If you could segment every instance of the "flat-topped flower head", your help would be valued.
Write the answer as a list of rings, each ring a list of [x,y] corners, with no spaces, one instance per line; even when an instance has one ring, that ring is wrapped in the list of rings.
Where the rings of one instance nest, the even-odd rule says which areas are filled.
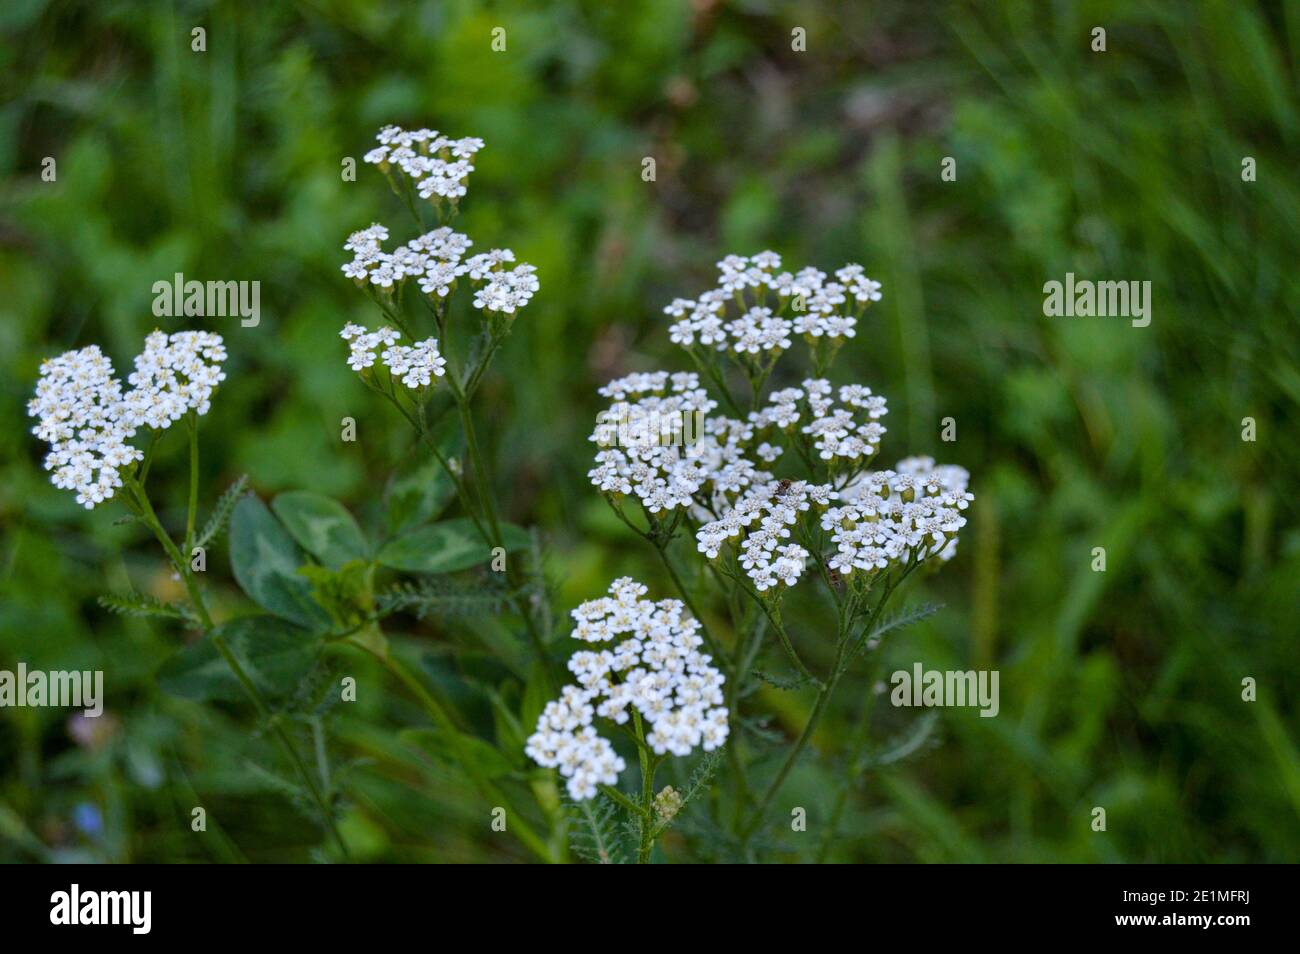
[[[967,490],[969,475],[965,469],[954,465],[937,466],[930,457],[910,457],[898,462],[895,469],[865,473],[839,491],[845,506],[829,508],[822,517],[822,526],[838,549],[828,564],[846,576],[856,570],[874,571],[887,568],[891,563],[903,564],[935,558],[944,563],[955,554],[959,531],[967,524],[963,512],[974,498]]]
[[[571,613],[576,624],[572,636],[591,647],[573,654],[568,665],[578,684],[565,687],[558,699],[548,703],[526,745],[526,753],[541,766],[558,768],[571,798],[578,801],[593,798],[601,784],[614,785],[626,764],[607,740],[597,734],[594,724],[597,717],[623,726],[636,710],[649,728],[644,741],[655,754],[689,755],[696,747],[710,752],[723,744],[729,735],[728,710],[723,704],[723,676],[701,651],[700,625],[677,600],[645,601],[646,587],[627,577],[613,581],[607,596],[580,605]]]
[[[720,285],[695,299],[675,299],[663,310],[672,320],[670,338],[685,346],[715,386],[726,386],[717,354],[732,355],[751,381],[754,407],[741,419],[709,414],[719,407],[694,373],[640,372],[612,381],[598,392],[613,402],[599,417],[591,439],[599,447],[588,479],[621,511],[624,496],[637,500],[653,521],[669,514],[694,528],[697,550],[710,560],[726,557],[757,592],[775,595],[799,581],[813,562],[845,574],[952,556],[968,500],[966,471],[955,467],[936,467],[930,458],[909,458],[881,476],[869,470],[886,433],[887,401],[862,383],[836,385],[820,375],[761,395],[780,354],[790,346],[792,333],[806,336],[818,369],[828,367],[842,341],[854,335],[857,318],[869,304],[880,299],[880,286],[856,263],[838,268],[833,280],[816,268],[782,272],[780,256],[764,251],[754,256],[728,256],[719,262]],[[781,479],[767,468],[805,465],[806,479]],[[824,531],[835,548],[813,554],[808,545]],[[682,440],[688,415],[694,415],[694,440]]]
[[[473,137],[453,139],[430,129],[406,130],[392,125],[383,127],[377,135],[379,145],[364,155],[364,161],[378,167],[387,174],[395,172],[407,178],[421,198],[433,201],[447,200],[453,203],[467,193],[467,177],[475,170],[471,160],[484,145],[483,140]]]
[[[442,277],[448,287],[469,270],[462,260],[473,243],[468,237],[447,227],[442,227],[423,234],[390,252],[384,250],[383,243],[388,239],[388,230],[379,224],[353,233],[344,244],[344,250],[353,252],[353,260],[342,266],[343,272],[362,286],[371,285],[385,290],[404,284],[408,278],[418,279],[424,292],[432,293],[424,287],[424,278],[431,276]]]
[[[122,485],[121,469],[143,459],[143,452],[128,442],[142,426],[161,432],[187,413],[206,414],[215,389],[226,376],[220,365],[227,357],[221,336],[209,332],[185,331],[169,335],[157,330],[147,337],[144,351],[134,359],[135,370],[128,379],[133,389],[124,393],[110,360],[96,344],[44,361],[28,414],[40,420],[32,433],[52,446],[43,463],[56,487],[75,491],[77,502],[89,509],[111,498]]]
[[[190,411],[203,416],[209,410],[211,395],[226,376],[221,367],[227,356],[221,335],[202,331],[182,331],[170,335],[156,330],[146,338],[145,350],[134,359],[135,370],[127,379],[134,389],[125,395],[123,412],[131,425],[164,429]]]
[[[880,283],[866,276],[862,265],[849,263],[836,271],[834,281],[817,268],[805,268],[796,273],[780,271],[782,260],[776,252],[764,251],[752,256],[730,255],[718,262],[719,284],[694,299],[675,299],[663,310],[674,320],[669,329],[670,340],[687,348],[698,345],[752,359],[763,354],[770,358],[791,346],[791,335],[802,335],[813,345],[822,340],[835,345],[855,336],[857,323],[864,309],[882,298]]]
[[[142,452],[127,443],[135,431],[123,420],[121,383],[115,378],[112,364],[96,344],[43,361],[35,394],[28,404],[28,415],[40,419],[31,432],[52,446],[43,463],[55,487],[75,491],[77,502],[89,510],[111,497],[122,484],[119,468],[142,458]]]
[[[374,332],[354,323],[348,323],[340,332],[340,337],[349,343],[348,365],[355,371],[363,372],[380,362],[393,378],[412,390],[430,386],[435,378],[445,376],[446,361],[439,351],[437,338],[429,338],[410,346],[398,344],[401,334],[390,327],[382,327]]]
[[[385,248],[390,230],[378,223],[352,233],[342,247],[354,257],[340,266],[343,273],[387,309],[399,304],[409,283],[418,286],[419,293],[431,299],[439,313],[459,285],[470,285],[473,307],[483,312],[494,332],[506,327],[541,287],[534,266],[516,261],[515,252],[503,247],[471,255],[472,240],[444,224],[390,251]],[[444,199],[453,204],[465,194],[465,180],[473,168],[469,160],[484,146],[481,138],[450,139],[429,128],[410,131],[387,125],[378,135],[380,145],[366,155],[366,160],[385,172],[406,177],[415,193],[436,203]]]
[[[844,385],[839,390],[840,405],[831,400],[833,389],[826,379],[808,379],[798,388],[788,388],[771,394],[767,405],[751,417],[756,427],[774,426],[785,431],[801,423],[801,432],[813,437],[813,448],[821,459],[835,463],[867,461],[876,454],[886,428],[877,421],[888,412],[885,398],[872,394],[870,388],[860,384]]]

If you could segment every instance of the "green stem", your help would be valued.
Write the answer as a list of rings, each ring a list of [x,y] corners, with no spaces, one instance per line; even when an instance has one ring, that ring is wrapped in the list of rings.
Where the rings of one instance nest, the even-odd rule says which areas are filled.
[[[812,711],[804,728],[791,751],[767,789],[746,825],[741,830],[742,846],[747,843],[761,823],[764,814],[802,753],[808,744],[819,722],[827,704],[839,680],[840,662],[846,644],[842,641],[831,676],[818,690]]]
[[[772,626],[784,651],[797,671],[815,685],[820,687],[822,683],[808,668],[794,648],[792,643],[781,621],[779,606],[774,610],[770,607],[760,594],[754,591],[740,579],[741,587],[762,610]]]
[[[809,719],[794,746],[771,783],[749,821],[740,831],[742,847],[746,845],[760,824],[764,813],[777,793],[810,740],[841,677],[847,668],[849,659],[881,614],[888,600],[900,584],[916,566],[910,563],[899,576],[890,579],[886,584],[885,590],[865,621],[861,634],[856,637],[851,635],[855,612],[855,601],[849,600],[841,609],[836,655],[829,676],[819,688]]]
[[[876,693],[871,691],[863,705],[863,709],[853,733],[848,748],[850,754],[845,777],[838,791],[816,858],[817,863],[823,863],[828,855],[848,800],[848,796],[865,768],[863,753],[867,740]]]
[[[489,475],[481,455],[468,401],[464,400],[462,395],[457,394],[458,409],[465,435],[476,487],[482,509],[492,533],[492,542],[494,546],[502,546],[502,538],[494,502],[492,498]]]
[[[740,724],[740,694],[754,660],[762,644],[763,628],[762,620],[755,615],[753,622],[753,634],[747,647],[741,641],[737,646],[736,671],[726,684],[727,707],[735,724]],[[749,778],[740,750],[740,733],[737,732],[726,747],[728,751],[728,759],[734,776],[736,795],[734,825],[739,825],[752,798],[749,788]],[[749,631],[750,621],[742,619],[736,632],[744,633]]]
[[[285,754],[308,790],[320,813],[322,822],[334,837],[344,858],[350,860],[349,850],[338,829],[331,809],[280,720],[278,714],[273,714],[264,696],[251,679],[221,634],[215,630],[200,590],[187,562],[160,523],[144,489],[134,478],[128,477],[126,482],[135,499],[145,523],[149,526],[180,574],[204,631],[250,698],[259,716],[267,722]]]
[[[644,814],[639,806],[619,790],[610,785],[602,784],[597,787],[601,792],[631,813],[635,815],[642,815]]]
[[[481,360],[471,374],[470,378],[464,386],[463,391],[466,401],[470,400],[476,391],[483,375],[499,347],[503,337],[494,335]]]
[[[658,761],[653,759],[646,743],[641,716],[633,706],[632,711],[638,743],[638,751],[642,780],[642,804],[637,864],[649,864],[654,842],[654,827],[652,823],[654,794],[654,776]]]
[[[199,473],[198,425],[196,415],[192,410],[187,416],[187,426],[189,437],[190,461],[190,472],[189,493],[184,551],[188,558],[192,557],[195,535]]]
[[[480,451],[468,398],[457,387],[454,391],[464,431],[472,469],[482,509],[491,533],[490,546],[504,548],[504,542],[491,490],[490,477]],[[530,608],[522,598],[514,596],[511,600],[524,623],[529,640],[538,659],[543,664],[549,689],[551,680],[547,652]],[[514,590],[521,585],[515,561],[507,561],[507,579]]]
[[[386,652],[382,653],[360,642],[351,642],[372,655],[415,696],[420,705],[442,731],[454,749],[458,760],[482,795],[495,806],[503,807],[510,821],[510,827],[524,845],[543,861],[549,863],[555,861],[552,853],[546,844],[526,822],[521,814],[513,809],[505,795],[476,768],[476,762],[465,752],[462,732],[445,708],[406,667]]]

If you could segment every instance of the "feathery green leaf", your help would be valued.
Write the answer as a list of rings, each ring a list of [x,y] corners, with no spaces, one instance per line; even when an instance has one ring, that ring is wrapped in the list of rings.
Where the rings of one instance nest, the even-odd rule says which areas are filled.
[[[149,594],[133,593],[114,593],[102,595],[98,599],[99,605],[117,615],[137,617],[157,617],[174,619],[197,625],[197,620],[189,609],[183,605],[164,602]]]
[[[247,487],[248,481],[247,475],[242,475],[231,484],[218,500],[211,515],[194,542],[195,546],[202,547],[207,545],[225,530],[236,503]]]

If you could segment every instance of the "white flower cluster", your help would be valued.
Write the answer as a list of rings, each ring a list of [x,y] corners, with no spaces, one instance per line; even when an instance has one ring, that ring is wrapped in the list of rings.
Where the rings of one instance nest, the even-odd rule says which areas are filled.
[[[803,418],[801,407],[805,405],[810,413],[808,423],[802,427],[802,432],[813,437],[813,445],[820,458],[827,461],[847,460],[851,461],[868,460],[878,451],[880,442],[887,429],[877,421],[887,413],[886,400],[881,396],[873,395],[869,387],[857,384],[843,386],[839,388],[840,407],[836,406],[830,396],[834,389],[825,379],[806,379],[800,388],[789,388],[772,393],[766,406],[750,418],[756,427],[773,425],[784,431]],[[855,421],[855,412],[860,412],[869,420]]]
[[[838,548],[831,565],[839,571],[876,570],[917,557],[951,557],[969,500],[966,472],[959,467],[935,467],[930,458],[910,458],[893,471],[867,472],[885,434],[886,400],[861,383],[835,387],[823,377],[772,392],[765,403],[742,420],[708,414],[718,406],[693,373],[634,373],[609,383],[599,392],[614,402],[599,417],[591,439],[600,447],[588,476],[595,487],[612,498],[632,494],[651,515],[680,510],[696,528],[697,549],[713,560],[729,541],[735,544],[738,563],[759,592],[798,582],[812,553],[791,538],[806,511],[842,502],[821,522]],[[834,281],[815,268],[783,273],[776,253],[764,252],[751,257],[729,256],[719,263],[720,285],[694,300],[676,299],[665,311],[679,320],[671,327],[672,340],[690,346],[697,343],[750,356],[767,353],[771,361],[789,345],[792,332],[835,341],[852,336],[861,309],[880,298],[880,286],[852,264],[837,270]],[[826,464],[827,483],[780,479],[761,467],[774,464],[786,451],[777,442],[794,443],[806,460],[814,455]],[[725,320],[728,302],[741,306],[739,318]],[[803,299],[804,312],[793,307],[794,298]],[[816,520],[802,526],[815,534]]]
[[[421,198],[434,200],[438,197],[454,201],[467,194],[466,179],[475,169],[470,160],[485,145],[480,138],[451,139],[431,129],[407,130],[391,125],[380,130],[376,137],[380,145],[365,154],[364,160],[386,172],[394,166],[410,179]]]
[[[164,429],[192,409],[202,416],[209,410],[211,395],[226,376],[221,367],[227,356],[221,335],[201,331],[184,331],[168,335],[161,331],[155,331],[146,337],[145,350],[134,359],[135,371],[127,378],[133,389],[124,396],[123,413],[130,427],[146,426],[158,430]]]
[[[128,379],[133,389],[124,394],[111,362],[95,344],[43,362],[34,398],[28,403],[28,415],[40,419],[32,433],[52,446],[43,463],[56,487],[76,491],[76,501],[88,509],[112,497],[122,483],[120,468],[144,458],[141,450],[127,443],[141,426],[161,431],[190,411],[206,415],[214,389],[226,377],[219,364],[227,357],[220,335],[191,331],[169,335],[157,330],[147,337],[145,350],[134,359],[135,371]]]
[[[343,250],[354,252],[353,260],[342,266],[342,271],[360,285],[370,284],[387,294],[410,278],[416,278],[421,291],[431,297],[444,298],[450,293],[459,277],[465,276],[479,287],[475,291],[474,306],[484,311],[512,314],[527,304],[540,286],[533,265],[522,264],[506,267],[516,259],[512,250],[498,249],[464,258],[473,243],[468,237],[445,226],[430,231],[389,253],[381,247],[389,235],[387,228],[377,223],[349,236]]]
[[[705,417],[717,405],[700,386],[697,374],[660,372],[632,374],[608,383],[599,393],[615,401],[599,418],[591,439],[601,447],[588,478],[604,493],[635,494],[652,514],[701,503],[709,513],[732,504],[727,496],[774,479],[746,456],[757,434],[771,430],[788,432],[801,422],[822,459],[835,462],[847,460],[864,467],[874,455],[886,430],[877,420],[887,412],[885,399],[861,384],[840,387],[838,407],[831,398],[832,386],[822,378],[805,380],[802,387],[775,391],[765,406],[742,421],[721,416]],[[753,449],[754,456],[772,464],[784,451],[765,440]],[[683,433],[692,420],[700,420],[693,442],[683,442]]]
[[[805,268],[796,273],[781,270],[781,257],[774,252],[765,251],[749,257],[730,255],[718,263],[719,285],[694,299],[676,299],[663,311],[676,320],[668,329],[672,342],[689,347],[696,344],[745,355],[778,354],[791,346],[791,333],[837,342],[854,337],[858,318],[866,306],[881,299],[880,284],[867,277],[861,265],[849,264],[836,271],[834,281],[817,268]],[[728,303],[739,306],[739,316],[727,319]]]
[[[844,506],[831,507],[822,515],[821,524],[838,548],[828,565],[846,576],[856,569],[883,569],[891,563],[905,563],[914,557],[924,559],[934,556],[945,562],[955,554],[958,533],[967,522],[962,513],[974,498],[967,490],[970,473],[956,465],[936,466],[933,458],[921,456],[900,460],[895,469],[868,473],[855,480],[839,493]]]
[[[635,494],[652,514],[692,506],[697,494],[735,492],[751,483],[756,468],[743,454],[744,444],[754,436],[749,424],[720,416],[703,418],[703,425],[690,444],[681,438],[686,425],[716,407],[693,373],[658,373],[634,374],[611,382],[599,391],[616,402],[602,414],[590,439],[602,447],[595,457],[597,465],[587,476],[600,491],[613,494]],[[618,446],[610,446],[616,435]]]
[[[466,236],[443,225],[414,239],[392,252],[383,252],[383,245],[390,232],[380,224],[349,234],[342,250],[352,252],[352,261],[343,266],[343,273],[360,285],[372,285],[384,292],[391,292],[409,278],[418,279],[421,291],[433,298],[447,298],[460,275],[479,286],[474,293],[474,307],[486,312],[502,312],[512,315],[531,300],[538,289],[537,270],[533,265],[523,264],[507,268],[515,259],[515,254],[507,248],[499,248],[466,258],[465,254],[474,243]]]
[[[384,365],[395,379],[400,379],[405,386],[412,389],[429,386],[433,378],[445,376],[446,361],[439,351],[437,338],[429,338],[410,346],[396,344],[401,334],[388,326],[372,332],[357,324],[349,323],[340,331],[340,337],[349,342],[350,352],[347,364],[358,373],[375,365],[377,352]]]
[[[824,506],[837,495],[829,485],[810,484],[804,481],[776,480],[765,474],[767,480],[752,487],[738,498],[733,506],[719,519],[703,524],[696,533],[697,549],[711,559],[718,556],[721,546],[729,539],[744,536],[738,545],[740,564],[760,593],[779,584],[793,586],[802,575],[810,552],[796,543],[785,543],[801,513],[807,511],[812,503]],[[756,521],[758,527],[746,533]]]
[[[608,383],[599,393],[616,401],[600,418],[591,439],[602,447],[588,478],[606,494],[634,494],[651,514],[683,508],[702,524],[697,533],[697,549],[714,559],[725,540],[740,537],[757,521],[758,525],[741,543],[741,564],[760,592],[778,584],[793,585],[800,577],[809,554],[802,546],[787,540],[800,512],[808,510],[810,500],[826,505],[836,494],[830,486],[778,480],[746,456],[759,431],[794,427],[802,414],[794,404],[804,391],[781,392],[783,398],[742,421],[721,416],[703,417],[717,405],[701,387],[696,373],[636,373]],[[691,444],[678,440],[687,415],[700,415],[703,423]],[[753,452],[768,463],[778,458],[781,450],[764,441]]]
[[[559,699],[548,703],[526,745],[526,753],[541,766],[558,768],[574,801],[594,798],[599,784],[614,785],[626,763],[592,725],[596,715],[624,725],[633,707],[650,726],[645,741],[656,754],[688,755],[697,745],[710,752],[723,744],[729,734],[728,711],[723,705],[723,676],[699,650],[703,642],[698,621],[685,615],[680,600],[644,601],[646,587],[627,577],[615,580],[606,597],[584,603],[571,613],[577,624],[572,636],[601,648],[576,652],[568,664],[579,685],[565,687]]]

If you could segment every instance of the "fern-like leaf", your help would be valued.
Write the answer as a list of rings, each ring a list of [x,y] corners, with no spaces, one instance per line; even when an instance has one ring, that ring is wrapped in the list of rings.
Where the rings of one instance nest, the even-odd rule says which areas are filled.
[[[716,749],[705,754],[687,781],[684,792],[680,793],[681,803],[673,818],[660,821],[655,828],[653,833],[656,838],[674,822],[697,795],[706,790],[721,761],[722,749]]]
[[[620,831],[617,806],[612,800],[602,794],[593,799],[569,803],[568,808],[571,820],[570,831],[570,849],[577,855],[587,861],[598,864],[626,864],[629,859],[624,833]]]
[[[784,743],[788,737],[784,733],[770,728],[770,719],[766,717],[743,717],[736,722],[739,730],[756,743],[762,746],[771,747]]]
[[[902,609],[883,618],[875,626],[858,637],[858,649],[872,650],[877,646],[881,638],[888,633],[897,631],[931,616],[943,608],[943,604],[933,603],[925,603]]]
[[[248,475],[242,475],[231,484],[218,500],[210,517],[194,542],[195,546],[202,547],[206,546],[223,532],[229,520],[235,505],[246,490],[248,483]]]
[[[815,681],[811,677],[797,673],[789,678],[779,677],[761,670],[753,670],[752,675],[759,680],[778,689],[785,691],[792,691],[811,684]]]
[[[136,617],[152,617],[174,619],[197,625],[197,620],[188,608],[178,604],[166,603],[150,595],[132,592],[108,594],[99,597],[98,602],[101,607],[117,615]]]
[[[400,583],[376,595],[376,612],[382,618],[397,612],[410,612],[422,619],[429,616],[448,617],[459,617],[493,615],[502,612],[511,592],[503,583],[486,579],[475,585],[466,585],[442,578],[430,578],[417,583]]]
[[[938,713],[930,710],[916,720],[906,733],[892,740],[886,748],[866,756],[863,767],[890,765],[903,760],[923,749],[930,740],[938,721]]]

